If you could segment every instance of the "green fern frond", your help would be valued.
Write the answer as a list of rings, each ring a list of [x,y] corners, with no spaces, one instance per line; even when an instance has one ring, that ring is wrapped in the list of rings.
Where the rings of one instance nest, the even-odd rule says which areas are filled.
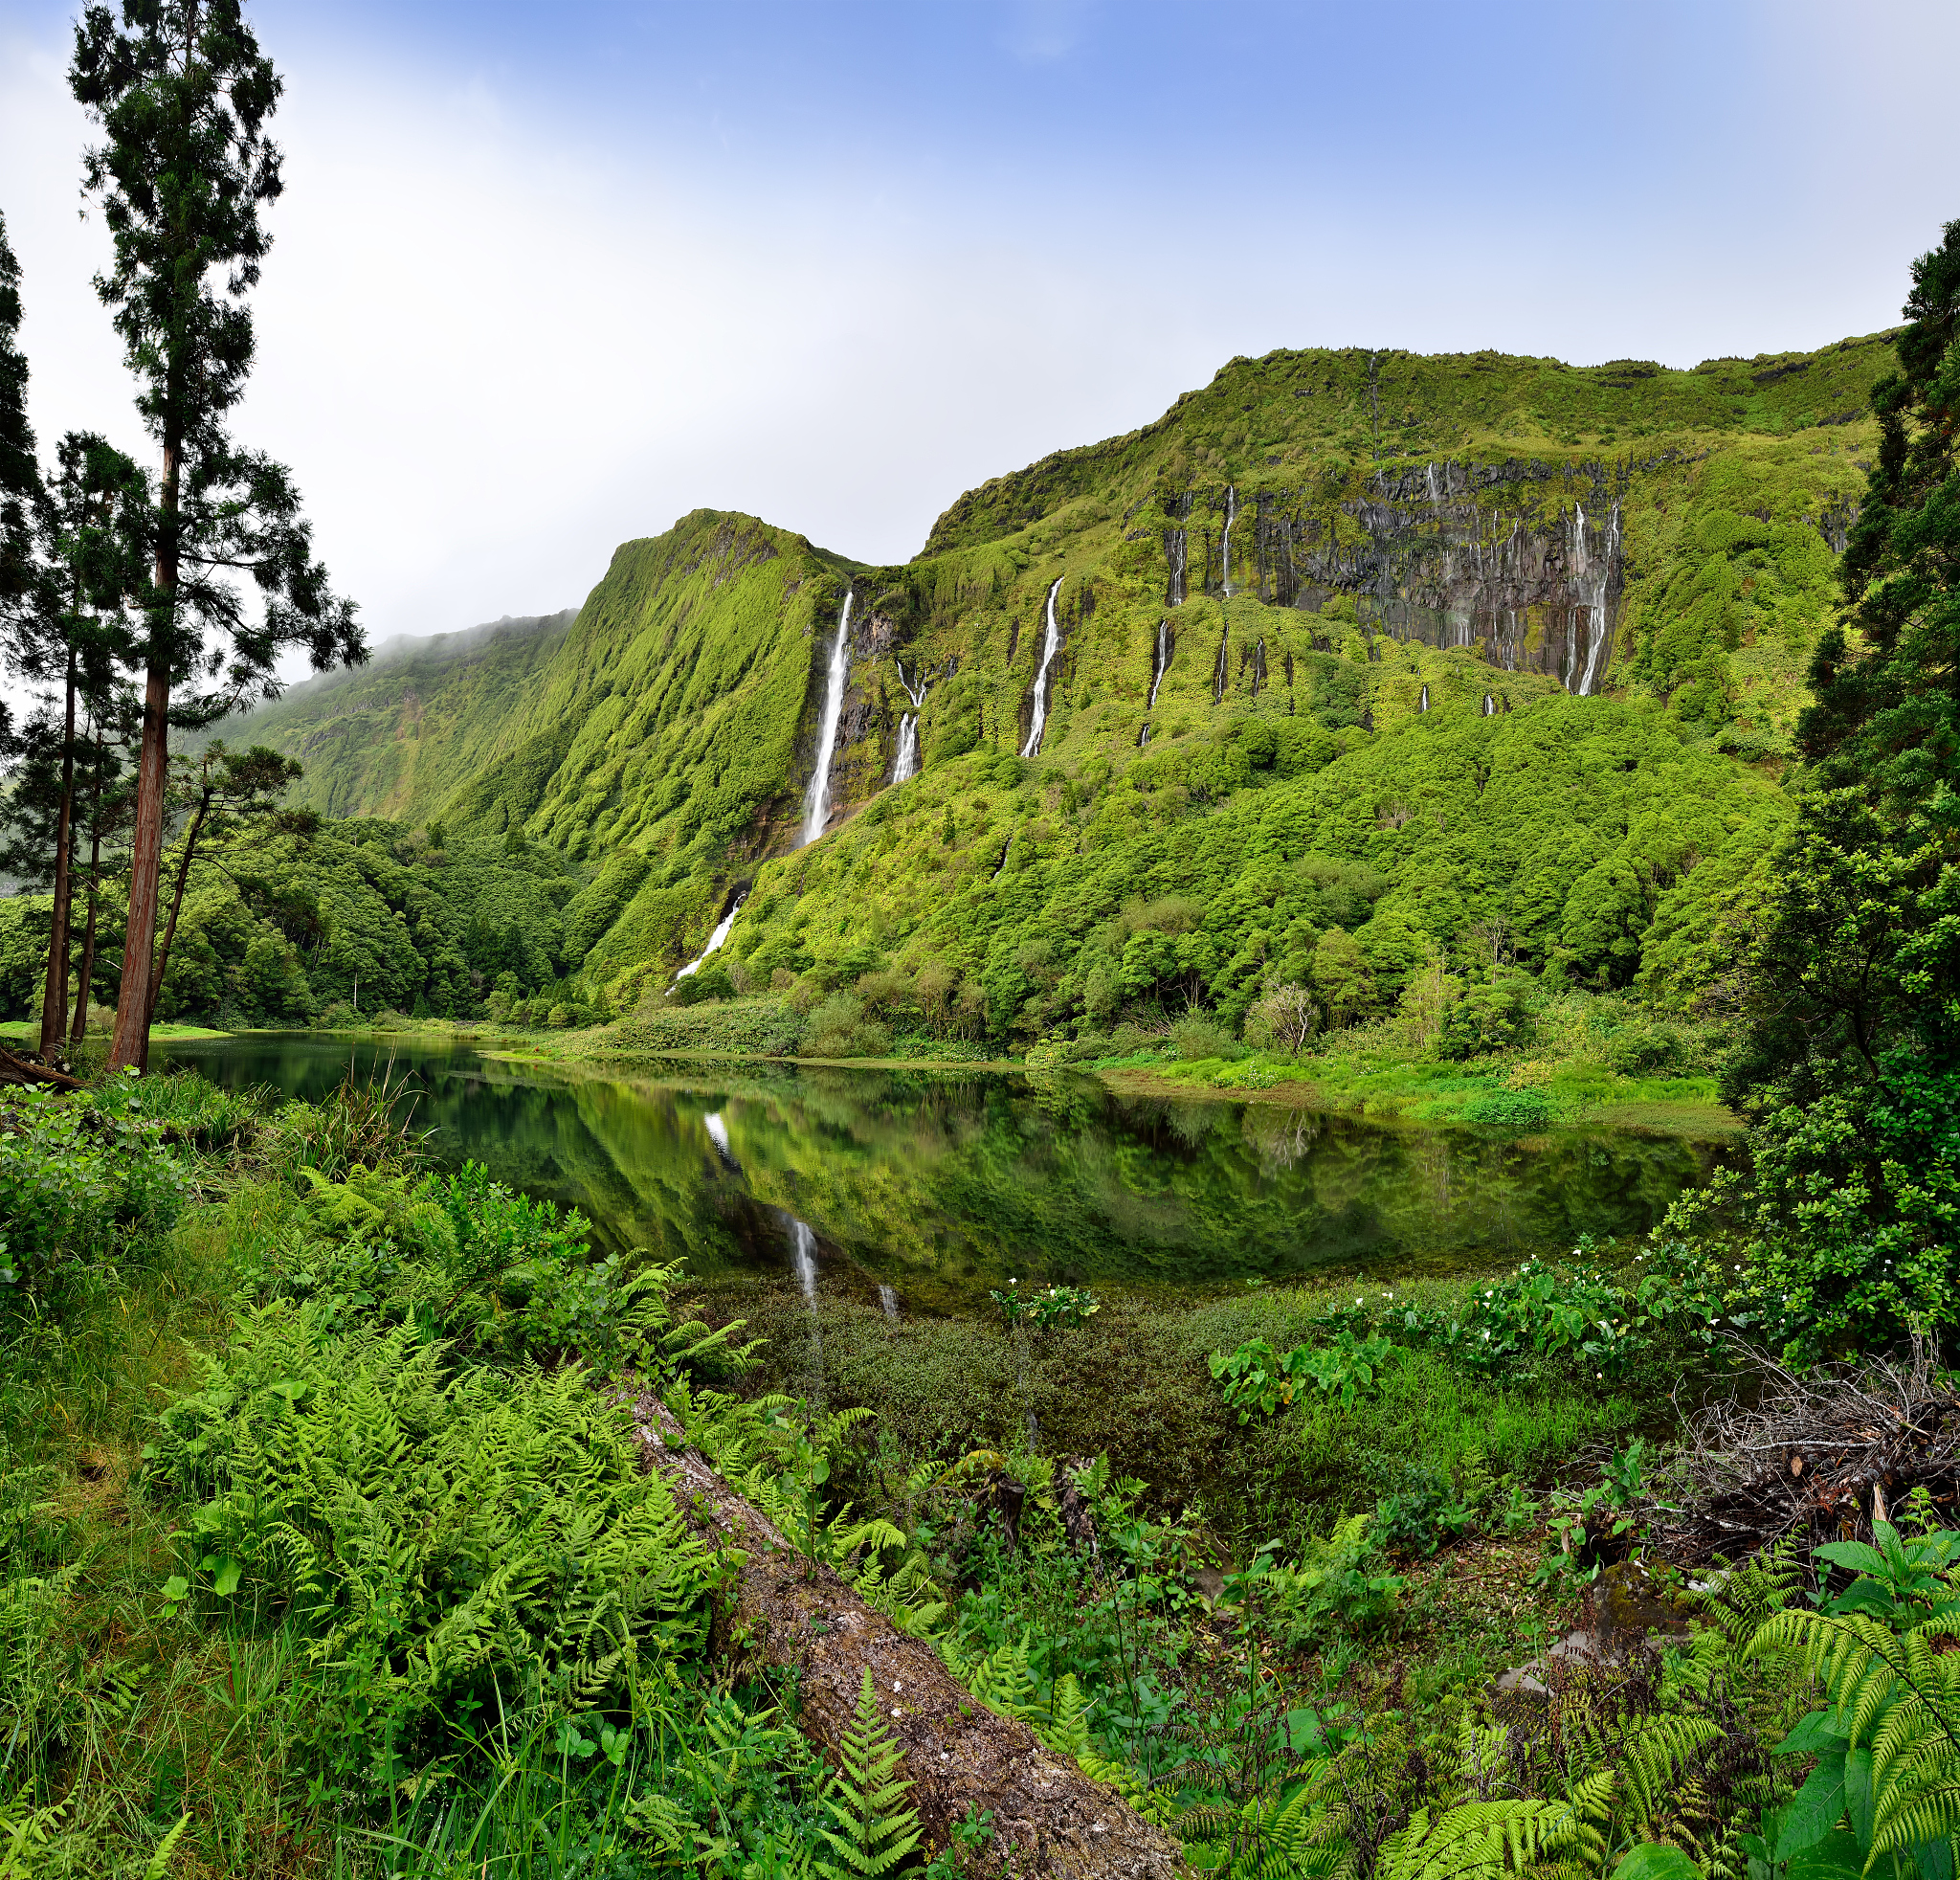
[[[880,1712],[871,1668],[863,1668],[859,1701],[838,1749],[839,1768],[823,1795],[822,1805],[836,1826],[818,1830],[838,1857],[835,1861],[814,1858],[813,1868],[827,1880],[875,1880],[902,1863],[919,1844],[923,1833],[916,1811],[905,1798],[914,1784],[898,1774],[903,1753],[892,1739]]]

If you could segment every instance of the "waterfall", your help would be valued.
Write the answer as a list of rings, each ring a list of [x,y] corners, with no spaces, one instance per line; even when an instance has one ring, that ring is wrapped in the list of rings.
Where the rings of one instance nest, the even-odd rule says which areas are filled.
[[[896,662],[900,682],[914,707],[914,712],[902,715],[898,750],[893,778],[894,785],[902,784],[918,774],[920,768],[917,729],[927,689],[923,670],[916,687],[905,680],[902,663]]]
[[[802,845],[816,841],[825,832],[831,810],[830,778],[849,668],[849,624],[854,593],[847,588],[827,669],[825,700],[820,724],[815,766],[806,795]]]
[[[896,1320],[900,1315],[898,1295],[893,1287],[887,1284],[880,1284],[878,1288],[881,1308],[887,1320]]]
[[[697,973],[708,957],[718,951],[724,943],[746,898],[746,893],[738,896],[712,932],[702,953],[680,969],[676,974],[675,983]]]
[[[1160,619],[1156,639],[1153,676],[1146,710],[1153,710],[1168,663],[1169,654],[1168,620]]]
[[[1214,664],[1214,705],[1220,702],[1229,678],[1228,649],[1229,645],[1229,628],[1222,634]]]
[[[1483,699],[1481,715],[1486,717],[1495,715],[1496,711],[1495,698],[1487,692]]]
[[[1137,748],[1141,749],[1147,745],[1149,737],[1149,723],[1146,722],[1141,726]]]
[[[1223,594],[1228,597],[1233,593],[1230,578],[1230,532],[1236,514],[1236,491],[1233,485],[1227,485],[1223,528],[1221,536],[1221,586]]]
[[[1606,597],[1614,559],[1618,548],[1620,526],[1619,505],[1615,503],[1610,510],[1605,557],[1595,575],[1590,571],[1585,560],[1583,533],[1583,511],[1578,511],[1581,521],[1579,571],[1587,575],[1589,626],[1586,661],[1578,688],[1580,697],[1593,694],[1610,636]]]
[[[1425,714],[1431,709],[1430,689],[1425,683],[1421,687],[1418,705],[1418,711]]]
[[[1060,644],[1061,638],[1056,610],[1058,593],[1063,577],[1058,575],[1049,592],[1046,604],[1046,625],[1042,654],[1035,683],[1033,713],[1029,736],[1020,754],[1025,759],[1031,759],[1038,754],[1045,727],[1048,698],[1048,676],[1053,659]]]
[[[1165,531],[1165,544],[1169,578],[1167,604],[1173,607],[1182,605],[1186,598],[1188,530],[1185,525],[1192,500],[1190,493],[1167,503],[1166,513],[1175,519],[1175,525]]]

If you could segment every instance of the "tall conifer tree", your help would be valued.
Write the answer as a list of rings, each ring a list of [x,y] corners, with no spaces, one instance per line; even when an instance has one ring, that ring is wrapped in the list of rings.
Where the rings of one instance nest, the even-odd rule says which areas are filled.
[[[1809,769],[1795,832],[1751,966],[1749,1023],[1724,1092],[1753,1115],[1750,1227],[1766,1297],[1800,1344],[1854,1348],[1960,1321],[1960,220],[1914,265],[1897,371],[1873,389],[1882,438],[1843,569],[1845,618],[1822,638],[1810,674],[1815,702],[1799,721],[1798,743]]]
[[[272,685],[280,650],[303,645],[318,669],[366,658],[352,604],[332,595],[287,469],[233,442],[226,419],[244,392],[255,348],[249,297],[269,244],[260,212],[282,192],[280,157],[264,133],[283,85],[245,21],[237,0],[122,0],[120,24],[107,5],[89,6],[77,26],[70,87],[104,133],[85,160],[85,186],[100,199],[114,244],[114,266],[97,280],[140,386],[138,408],[160,451],[152,578],[138,650],[145,693],[124,957],[111,1065],[145,1064],[171,728],[208,724]],[[232,583],[246,573],[259,592],[252,606]]]
[[[40,483],[33,435],[26,408],[28,367],[16,342],[22,312],[18,264],[8,239],[4,215],[0,213],[0,631],[5,633],[10,653],[35,587],[33,543],[40,501]],[[0,745],[5,743],[9,722],[5,705],[0,703]]]

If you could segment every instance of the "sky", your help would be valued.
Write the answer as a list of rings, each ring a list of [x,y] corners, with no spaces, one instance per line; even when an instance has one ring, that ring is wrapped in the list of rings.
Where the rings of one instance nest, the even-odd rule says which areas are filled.
[[[1910,261],[1960,210],[1948,82],[1960,64],[1960,11],[1948,0],[1712,0],[1549,5],[1531,0],[1233,0],[1229,6],[1110,0],[649,0],[247,2],[287,88],[273,127],[288,180],[256,307],[259,363],[234,432],[292,466],[337,588],[358,602],[371,642],[578,604],[615,548],[702,506],[748,511],[860,560],[906,560],[961,490],[1047,454],[1143,424],[1235,355],[1318,345],[1695,361],[1818,345],[1896,323]],[[79,194],[79,154],[92,134],[64,83],[74,7],[0,0],[0,201],[22,268],[33,413],[44,445],[80,426],[142,446],[119,348],[90,284],[107,239]]]

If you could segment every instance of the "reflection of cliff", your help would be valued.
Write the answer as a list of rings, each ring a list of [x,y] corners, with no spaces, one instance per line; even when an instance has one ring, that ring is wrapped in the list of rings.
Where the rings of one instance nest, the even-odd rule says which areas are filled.
[[[1514,459],[1491,465],[1439,461],[1375,477],[1360,500],[1318,504],[1303,490],[1258,492],[1251,571],[1241,542],[1233,592],[1244,591],[1251,571],[1262,601],[1318,613],[1338,596],[1351,596],[1359,624],[1395,638],[1475,650],[1495,667],[1550,673],[1575,693],[1593,693],[1608,667],[1624,577],[1620,508],[1637,475],[1629,463],[1548,463]],[[1190,590],[1222,591],[1233,491],[1188,492],[1166,506],[1183,525],[1166,532],[1169,606],[1180,605]]]

